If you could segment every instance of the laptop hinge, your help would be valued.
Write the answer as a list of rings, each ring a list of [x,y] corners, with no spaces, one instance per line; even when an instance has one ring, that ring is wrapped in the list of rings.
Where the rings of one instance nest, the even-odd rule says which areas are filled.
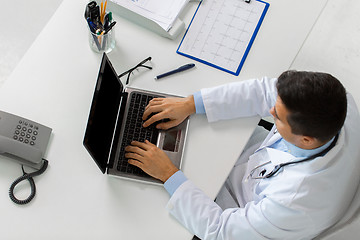
[[[122,124],[124,117],[125,110],[127,99],[128,93],[124,92],[121,95],[121,99],[120,108],[118,113],[117,120],[113,137],[111,149],[107,166],[107,169],[112,168],[113,168],[114,163],[118,147],[120,138],[120,132]]]

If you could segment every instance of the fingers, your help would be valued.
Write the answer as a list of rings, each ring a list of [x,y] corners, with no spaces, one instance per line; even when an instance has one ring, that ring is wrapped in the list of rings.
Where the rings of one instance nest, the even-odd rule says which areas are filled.
[[[163,100],[165,99],[161,98],[153,98],[146,107],[143,116],[143,120],[147,120],[143,123],[143,127],[147,127],[156,122],[166,118],[166,114],[164,111]],[[152,113],[156,113],[148,119],[147,119]]]
[[[137,167],[141,169],[142,169],[143,165],[143,163],[137,160],[130,159],[129,158],[128,163]]]
[[[146,107],[143,116],[143,120],[147,119],[150,114],[156,112],[160,112],[162,110],[161,105],[163,101],[163,98],[153,98]]]
[[[125,148],[126,152],[131,152],[136,153],[142,156],[144,155],[145,151],[149,150],[152,146],[156,146],[147,140],[145,140],[145,142],[132,141],[130,145]]]
[[[157,105],[159,106],[151,106],[146,109],[145,110],[143,116],[143,118],[141,119],[145,120],[153,113],[157,113],[162,111],[163,109],[161,105]]]
[[[128,160],[128,164],[129,163],[140,168],[142,168],[144,156],[146,151],[149,147],[146,143],[136,142],[138,141],[132,141],[130,145],[125,148],[126,154],[125,152],[125,156]]]
[[[128,146],[125,148],[126,152],[125,157],[128,158],[128,163],[138,167],[151,176],[163,182],[167,181],[167,179],[175,173],[178,169],[171,161],[164,151],[158,148],[153,144],[146,140],[144,143],[140,142],[133,141],[131,146]]]
[[[192,113],[192,110],[189,110],[189,106],[192,106],[188,99],[191,98],[153,98],[146,107],[143,116],[144,124],[143,122],[143,127],[147,127],[155,123],[156,124],[156,128],[165,130],[176,126],[181,123],[184,119]],[[160,122],[160,121],[166,119],[171,121]]]
[[[144,167],[144,162],[146,162],[146,156],[145,158],[146,150],[147,152],[150,148],[156,146],[147,140],[144,142],[131,141],[131,145],[130,145],[125,148],[126,154],[125,152],[125,156],[128,160],[128,163],[140,168],[141,169],[145,168]]]
[[[161,113],[158,113],[154,115],[147,120],[143,123],[143,127],[147,127],[154,123],[163,119],[166,118],[165,114],[163,112],[159,112]]]
[[[163,102],[164,98],[152,98],[154,99],[150,100],[148,105],[147,105],[145,109],[149,108],[148,107],[160,104]]]
[[[179,122],[174,120],[170,120],[172,121],[164,122],[160,123],[156,125],[156,128],[166,130],[176,126],[180,123]]]

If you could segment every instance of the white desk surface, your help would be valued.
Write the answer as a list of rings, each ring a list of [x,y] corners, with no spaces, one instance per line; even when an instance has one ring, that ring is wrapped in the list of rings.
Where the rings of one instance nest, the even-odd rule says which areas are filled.
[[[49,168],[43,175],[36,177],[37,195],[30,204],[23,206],[14,205],[7,195],[8,189],[13,180],[22,174],[20,165],[0,157],[0,171],[1,239],[105,239],[109,237],[121,239],[190,239],[192,235],[172,218],[164,208],[169,198],[163,187],[143,184],[110,177],[102,174],[83,146],[82,142],[100,62],[102,56],[91,51],[88,44],[87,25],[83,15],[87,1],[64,0],[62,4],[19,64],[12,75],[0,90],[0,109],[28,118],[51,127],[53,131],[46,156],[49,161]],[[303,0],[276,0],[270,1],[270,7],[239,76],[234,76],[197,62],[195,69],[156,81],[153,76],[193,61],[177,54],[176,51],[182,36],[173,41],[159,36],[141,27],[115,15],[117,48],[109,56],[116,70],[119,74],[149,56],[153,57],[152,61],[154,69],[132,78],[131,86],[186,96],[202,88],[266,75],[276,77],[290,66],[325,4],[326,0],[319,1]],[[191,120],[183,165],[183,172],[212,198],[214,198],[246,142],[258,120],[257,118],[248,118],[208,124],[205,116],[193,116]],[[188,24],[198,4],[191,2],[182,18]],[[29,193],[28,183],[24,182],[17,188],[19,197],[25,197]]]

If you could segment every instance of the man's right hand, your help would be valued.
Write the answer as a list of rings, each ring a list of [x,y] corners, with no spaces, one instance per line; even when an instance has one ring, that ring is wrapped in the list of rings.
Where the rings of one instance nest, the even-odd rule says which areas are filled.
[[[147,127],[152,124],[158,121],[165,119],[169,119],[169,121],[163,122],[156,125],[156,128],[165,130],[178,125],[186,119],[190,115],[196,112],[194,100],[192,95],[185,98],[155,98],[151,100],[145,110],[143,116],[143,120],[146,120],[142,126]],[[153,112],[155,114],[148,119],[147,119]]]

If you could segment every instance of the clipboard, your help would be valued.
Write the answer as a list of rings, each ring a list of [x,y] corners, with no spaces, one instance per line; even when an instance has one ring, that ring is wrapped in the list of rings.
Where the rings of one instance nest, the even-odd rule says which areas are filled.
[[[231,74],[238,76],[252,45],[270,5],[262,0],[254,0],[249,3],[237,0],[207,0],[200,2],[187,30],[186,31],[177,49],[177,53]]]

